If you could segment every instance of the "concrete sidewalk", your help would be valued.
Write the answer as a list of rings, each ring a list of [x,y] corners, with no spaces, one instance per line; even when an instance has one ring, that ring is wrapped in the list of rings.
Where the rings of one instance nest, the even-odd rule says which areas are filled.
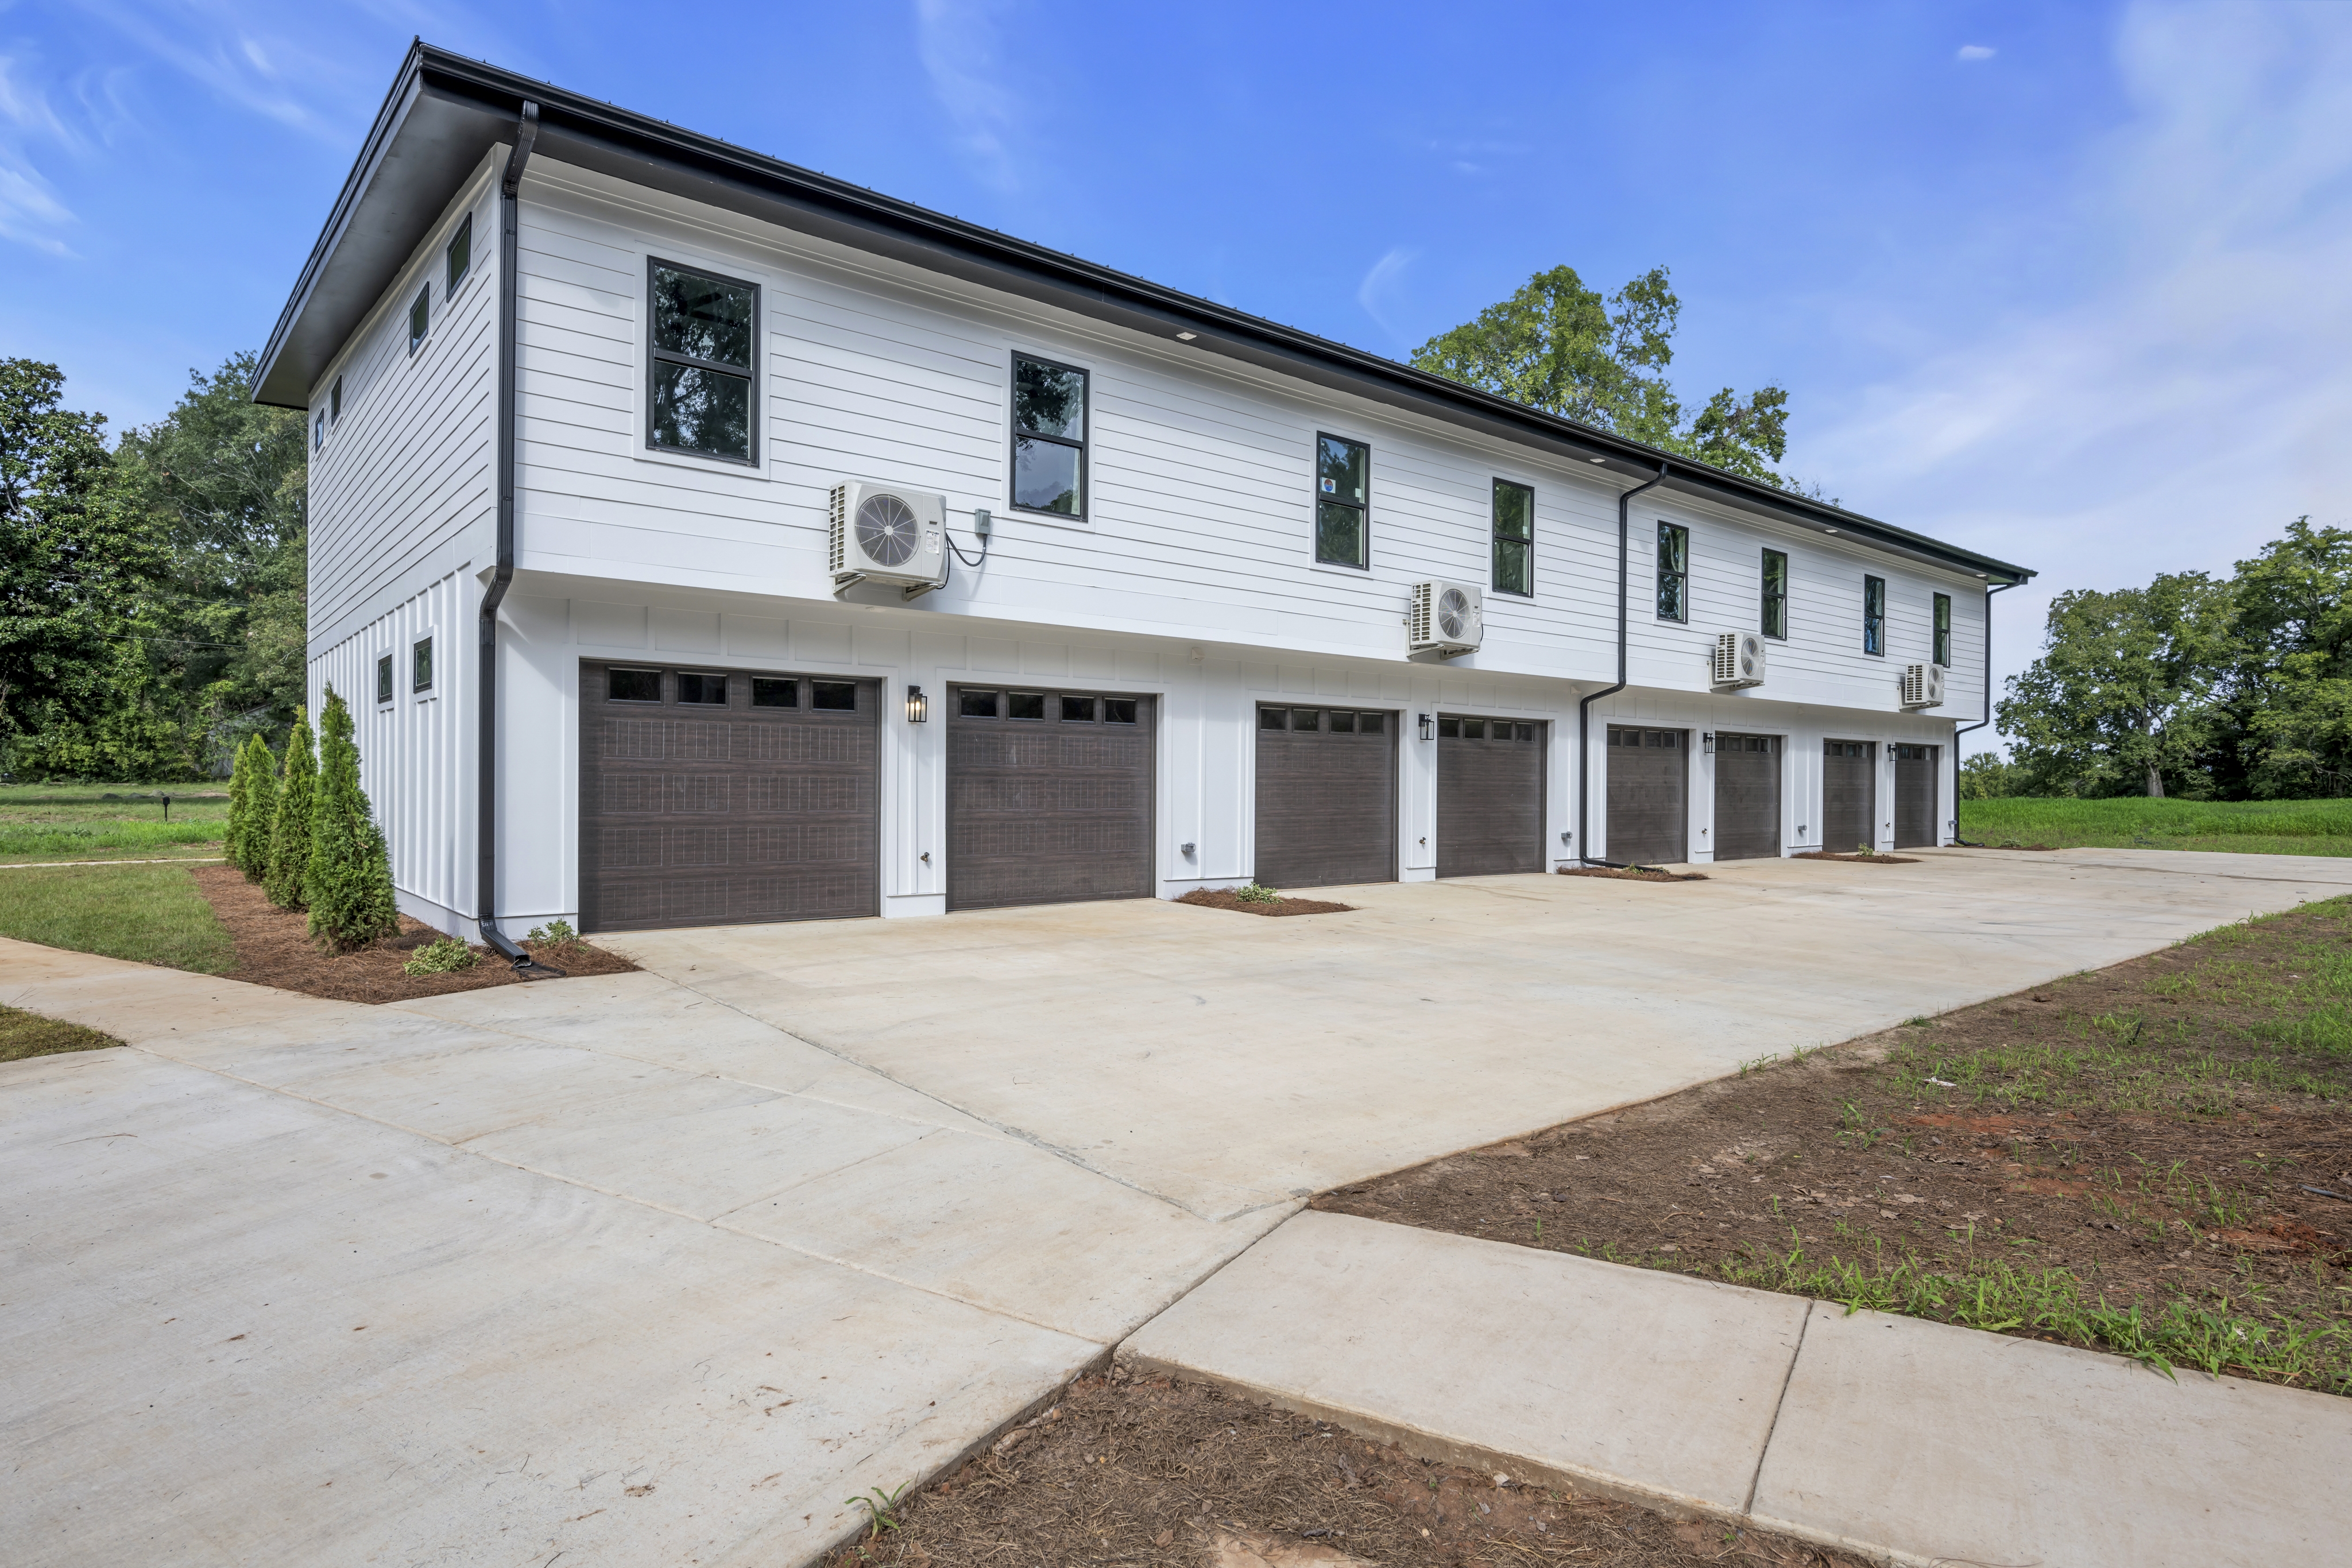
[[[1312,1211],[1295,1218],[1127,1341],[1118,1354],[1133,1365],[1204,1379],[1454,1463],[1710,1514],[1909,1564],[2040,1564],[2074,1568],[2318,1568],[2341,1563],[2352,1533],[2352,1400],[2183,1371],[2177,1379],[2111,1356],[1429,1230]]]

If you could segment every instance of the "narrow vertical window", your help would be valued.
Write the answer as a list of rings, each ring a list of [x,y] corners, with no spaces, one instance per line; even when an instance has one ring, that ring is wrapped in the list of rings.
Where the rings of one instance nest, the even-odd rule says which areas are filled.
[[[428,693],[433,689],[435,677],[433,638],[428,635],[415,642],[412,646],[412,692],[417,694]]]
[[[429,285],[421,290],[413,303],[409,315],[409,351],[412,356],[425,339],[430,329]]]
[[[1013,505],[1019,509],[1083,518],[1086,515],[1086,465],[1088,406],[1088,371],[1024,356],[1015,356],[1013,362]]]
[[[1659,620],[1687,622],[1687,569],[1688,528],[1660,520],[1657,526],[1657,563],[1656,613]]]
[[[1369,447],[1364,444],[1318,433],[1317,441],[1316,558],[1318,562],[1361,568],[1369,565]]]
[[[756,286],[657,260],[649,261],[648,446],[745,464],[756,463],[757,385],[752,370],[758,334]]]
[[[1948,594],[1936,593],[1933,601],[1933,662],[1948,668],[1952,663],[1951,599]]]
[[[343,379],[339,375],[331,385],[329,413],[330,426],[339,423],[343,398]]]
[[[470,212],[462,220],[446,249],[446,269],[445,299],[454,293],[469,270],[470,259],[471,217]]]
[[[377,657],[375,667],[375,700],[380,705],[387,705],[393,702],[394,694],[394,657],[389,652]]]
[[[1788,557],[1785,552],[1766,549],[1762,553],[1760,631],[1766,637],[1785,640],[1787,636]]]
[[[328,413],[323,408],[319,411],[314,419],[314,451],[322,448],[328,423]]]
[[[1874,576],[1865,576],[1864,587],[1863,642],[1864,653],[1883,656],[1885,650],[1885,585],[1884,580]]]
[[[1493,591],[1517,595],[1532,595],[1532,537],[1534,493],[1531,487],[1498,478],[1493,481]]]

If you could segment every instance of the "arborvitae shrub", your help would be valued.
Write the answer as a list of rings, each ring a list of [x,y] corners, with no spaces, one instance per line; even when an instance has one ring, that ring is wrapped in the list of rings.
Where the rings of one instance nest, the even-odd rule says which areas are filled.
[[[225,857],[230,865],[242,867],[241,841],[251,777],[250,743],[256,737],[248,737],[248,742],[236,750],[228,790],[229,800],[224,840]]]
[[[268,848],[265,890],[272,904],[290,911],[302,907],[319,772],[307,718],[298,718],[290,735],[277,798],[275,818]]]
[[[278,760],[258,733],[249,737],[235,766],[247,776],[242,814],[233,819],[226,847],[229,859],[254,883],[263,882],[268,870],[277,805]]]
[[[305,887],[310,907],[309,934],[322,945],[337,951],[352,951],[398,929],[385,841],[374,822],[361,783],[352,716],[341,698],[330,686],[321,720],[320,769],[310,838],[310,856]]]

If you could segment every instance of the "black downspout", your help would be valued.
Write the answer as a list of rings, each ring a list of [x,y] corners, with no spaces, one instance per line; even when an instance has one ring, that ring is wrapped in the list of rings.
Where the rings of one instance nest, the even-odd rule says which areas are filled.
[[[1662,461],[1656,477],[1621,493],[1618,561],[1618,609],[1616,683],[1587,695],[1579,705],[1579,755],[1580,769],[1577,841],[1579,865],[1616,864],[1592,859],[1586,851],[1589,844],[1589,798],[1591,779],[1589,737],[1590,707],[1594,701],[1625,688],[1628,675],[1628,596],[1630,502],[1641,493],[1662,483],[1668,475],[1668,465]]]
[[[499,280],[497,403],[497,528],[495,566],[478,612],[478,926],[482,941],[510,961],[516,974],[529,980],[562,977],[562,971],[536,963],[525,950],[499,929],[497,923],[498,685],[497,616],[515,570],[515,432],[517,392],[517,308],[519,258],[519,185],[537,137],[538,104],[525,101],[500,183]]]
[[[1991,613],[1990,600],[1993,594],[2018,586],[2013,582],[1988,586],[1985,596],[1985,606],[1984,716],[1979,723],[1956,728],[1953,737],[1952,778],[1954,789],[1953,845],[1964,847],[1980,847],[1960,838],[1957,827],[1960,798],[1960,774],[1961,767],[1959,737],[1989,726],[1991,721]]]

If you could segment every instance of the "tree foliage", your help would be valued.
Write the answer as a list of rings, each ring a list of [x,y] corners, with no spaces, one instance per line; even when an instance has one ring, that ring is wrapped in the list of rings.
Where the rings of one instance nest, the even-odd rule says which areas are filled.
[[[304,907],[318,789],[319,770],[308,719],[296,718],[287,746],[268,842],[265,890],[272,904],[289,911]]]
[[[334,951],[352,951],[398,929],[385,840],[374,822],[362,786],[352,717],[343,699],[330,685],[321,718],[319,778],[305,891],[310,904],[309,931],[313,939]]]
[[[1410,358],[1416,368],[1766,483],[1784,483],[1773,465],[1785,455],[1788,394],[1776,385],[1741,395],[1726,386],[1693,413],[1687,411],[1667,378],[1681,306],[1664,267],[1655,267],[1606,297],[1587,287],[1573,268],[1563,266],[1538,274],[1508,298],[1487,308],[1474,319],[1425,341]]]
[[[267,873],[269,835],[275,821],[277,759],[265,739],[256,732],[236,753],[229,790],[229,804],[224,845],[226,861],[244,872],[249,881],[260,882]]]

